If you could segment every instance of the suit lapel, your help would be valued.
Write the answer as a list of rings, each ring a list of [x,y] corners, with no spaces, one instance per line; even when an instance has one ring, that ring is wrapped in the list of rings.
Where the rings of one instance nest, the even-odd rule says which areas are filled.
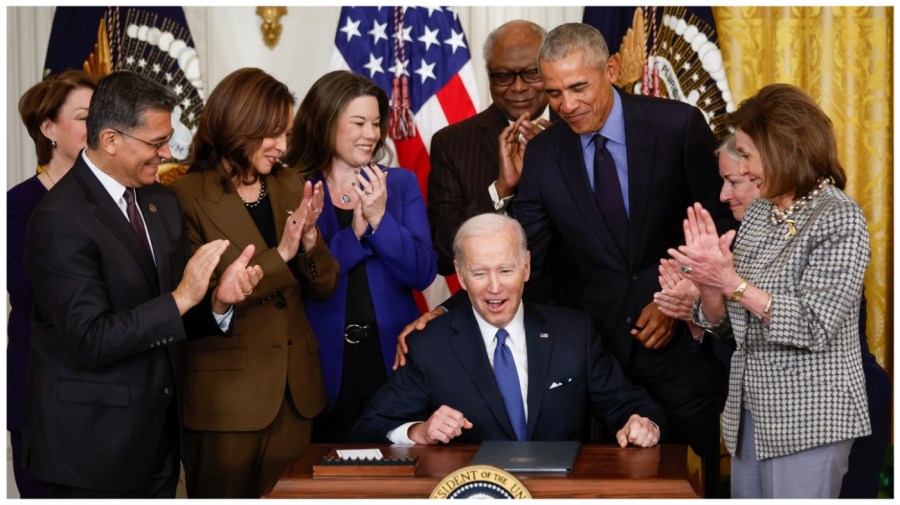
[[[527,440],[532,440],[542,403],[543,395],[546,390],[546,380],[553,343],[553,335],[549,333],[545,325],[545,321],[532,305],[525,304],[524,320],[526,335],[526,344],[529,376],[528,381],[527,403],[528,407]]]
[[[123,245],[136,262],[155,292],[159,292],[159,284],[155,265],[152,257],[139,240],[125,215],[100,182],[93,174],[80,155],[72,171],[77,175],[84,189],[87,199],[95,205],[95,216]]]
[[[162,203],[157,199],[158,193],[152,193],[144,188],[137,189],[138,201],[153,247],[156,263],[157,279],[161,290],[169,290],[175,287],[169,285],[172,253],[171,246],[165,232]]]
[[[582,215],[588,227],[593,233],[601,238],[600,242],[602,243],[608,254],[625,264],[626,260],[617,246],[605,223],[598,207],[587,175],[580,138],[566,124],[561,124],[557,127],[565,129],[558,153],[558,165],[561,171],[561,175],[570,194],[571,199]]]
[[[643,235],[647,229],[644,225],[646,217],[650,191],[654,174],[652,169],[655,158],[655,136],[652,131],[650,119],[643,110],[624,93],[618,93],[622,101],[626,138],[627,158],[628,162],[630,251],[628,259],[630,269],[642,255],[641,245],[648,242]]]
[[[486,349],[477,323],[474,316],[471,304],[467,302],[458,308],[452,311],[450,317],[454,318],[450,327],[456,332],[451,336],[450,344],[460,363],[474,385],[476,390],[484,400],[509,439],[515,441],[516,437],[489,362]]]
[[[268,247],[254,222],[241,201],[240,197],[234,192],[226,193],[222,185],[219,172],[214,170],[203,171],[203,187],[202,196],[204,200],[203,207],[206,211],[210,220],[229,241],[231,245],[237,247],[239,251],[249,244],[255,244],[257,254],[268,249]],[[284,223],[280,223],[283,230]]]

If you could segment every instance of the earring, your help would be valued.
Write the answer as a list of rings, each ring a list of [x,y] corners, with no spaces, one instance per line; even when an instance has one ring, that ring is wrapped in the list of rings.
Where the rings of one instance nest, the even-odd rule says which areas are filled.
[[[51,140],[51,144],[54,149],[57,147],[57,142],[55,140]]]

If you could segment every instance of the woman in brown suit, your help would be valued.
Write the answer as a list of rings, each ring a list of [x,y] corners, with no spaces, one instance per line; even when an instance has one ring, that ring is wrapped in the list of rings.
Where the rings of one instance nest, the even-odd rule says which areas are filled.
[[[193,162],[187,174],[173,185],[183,207],[193,247],[223,237],[231,242],[221,264],[228,265],[247,244],[255,244],[257,253],[252,262],[263,267],[264,278],[243,303],[234,306],[231,316],[232,336],[190,341],[184,392],[184,463],[189,497],[258,497],[270,490],[284,470],[310,440],[311,419],[324,407],[325,397],[317,342],[300,299],[304,293],[317,299],[328,298],[336,286],[338,268],[315,224],[323,205],[322,184],[305,183],[299,172],[280,167],[293,115],[294,97],[285,85],[258,69],[244,68],[230,74],[215,88],[203,110],[192,150]]]

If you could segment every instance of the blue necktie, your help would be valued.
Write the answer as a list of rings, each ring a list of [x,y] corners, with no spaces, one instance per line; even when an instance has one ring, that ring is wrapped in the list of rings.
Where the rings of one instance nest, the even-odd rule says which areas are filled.
[[[493,371],[503,399],[510,420],[518,440],[526,440],[526,426],[524,406],[519,379],[512,353],[506,345],[506,339],[509,335],[505,329],[499,329],[496,334],[497,344],[494,352]]]
[[[595,144],[594,177],[595,199],[606,223],[620,250],[627,255],[629,239],[628,217],[626,211],[620,183],[614,161],[606,145],[608,139],[597,133],[593,139]]]

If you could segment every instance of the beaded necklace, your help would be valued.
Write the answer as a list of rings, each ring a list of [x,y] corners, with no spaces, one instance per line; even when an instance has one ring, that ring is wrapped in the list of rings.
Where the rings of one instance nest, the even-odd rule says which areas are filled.
[[[253,202],[247,202],[242,200],[243,204],[248,208],[254,208],[258,206],[266,196],[267,194],[265,180],[264,178],[260,177],[260,184],[261,184],[259,196],[257,200]]]
[[[789,207],[783,211],[779,210],[776,204],[772,203],[770,220],[773,225],[778,225],[784,223],[788,224],[788,230],[785,235],[786,239],[797,233],[796,224],[796,220],[792,219],[792,216],[807,206],[808,203],[823,190],[832,183],[831,177],[824,177],[819,179],[817,187],[802,197]]]

